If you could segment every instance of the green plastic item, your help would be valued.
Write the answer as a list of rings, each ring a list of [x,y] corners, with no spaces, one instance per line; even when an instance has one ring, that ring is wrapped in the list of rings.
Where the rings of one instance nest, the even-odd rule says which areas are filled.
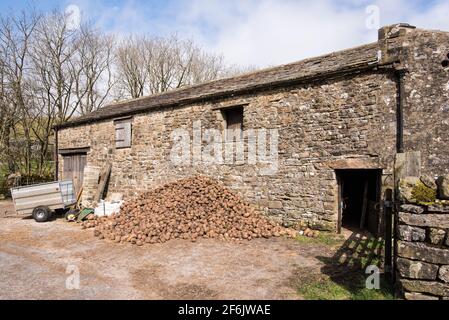
[[[84,220],[85,220],[85,218],[89,215],[94,213],[94,209],[93,209],[85,208],[87,209],[83,209],[78,215],[77,221],[80,222]]]

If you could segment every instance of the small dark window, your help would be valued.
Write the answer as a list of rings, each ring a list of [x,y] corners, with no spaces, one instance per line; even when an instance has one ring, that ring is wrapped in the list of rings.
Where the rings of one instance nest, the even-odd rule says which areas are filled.
[[[442,65],[444,68],[448,68],[449,66],[449,60],[444,60],[443,62],[442,60]]]
[[[132,119],[128,118],[130,119],[123,119],[114,121],[115,127],[115,142],[116,148],[127,148],[131,147],[132,137]]]
[[[227,129],[238,130],[243,130],[243,107],[235,107],[237,108],[224,109],[223,112],[224,118],[226,122],[226,127]]]

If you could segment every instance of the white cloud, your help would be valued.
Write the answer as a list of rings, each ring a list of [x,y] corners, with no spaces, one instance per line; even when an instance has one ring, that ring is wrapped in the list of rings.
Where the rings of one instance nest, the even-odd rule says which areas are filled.
[[[449,1],[441,1],[431,5],[403,0],[355,1],[275,1],[271,0],[247,1],[242,5],[232,1],[226,1],[226,5],[222,6],[223,1],[214,1],[196,0],[190,5],[192,10],[183,12],[184,17],[180,18],[179,22],[195,26],[197,21],[205,21],[216,30],[215,37],[204,42],[212,49],[223,52],[228,61],[243,64],[254,64],[262,66],[276,64],[286,63],[370,42],[377,41],[377,30],[371,30],[366,27],[366,20],[369,18],[365,8],[370,5],[379,6],[380,24],[384,25],[401,22],[408,22],[422,28],[428,28],[449,30]],[[204,32],[198,27],[192,35],[200,40]],[[238,15],[228,7],[237,8]]]
[[[162,35],[175,32],[184,37],[193,38],[207,49],[222,53],[230,63],[262,66],[282,64],[370,42],[377,41],[377,30],[366,28],[367,13],[366,6],[375,5],[379,7],[381,26],[399,22],[408,22],[422,28],[427,28],[449,30],[449,1],[443,0],[434,2],[397,0],[341,0],[337,1],[327,0],[308,1],[304,0],[207,0],[175,1],[156,12],[149,3],[132,0],[127,0],[119,7],[112,7],[93,5],[87,0],[73,1],[95,14],[98,25],[108,30],[125,36],[129,33],[146,33]]]
[[[232,62],[247,64],[264,65],[285,63],[320,54],[348,47],[374,39],[377,32],[365,29],[365,19],[364,10],[342,10],[335,7],[327,1],[323,2],[271,1],[265,0],[246,7],[242,17],[234,18],[231,13],[222,24],[214,26],[218,31],[215,42],[211,43],[212,48],[222,52]],[[202,11],[203,16],[209,16],[208,12]],[[220,8],[216,8],[219,13]]]
[[[121,37],[126,37],[132,34],[149,34],[156,35],[164,31],[167,21],[161,21],[157,16],[156,12],[153,13],[148,3],[137,0],[126,0],[119,2],[112,2],[104,0],[100,1],[82,0],[66,0],[66,5],[77,5],[81,10],[83,21],[91,21],[95,26],[108,32],[113,33]],[[154,17],[150,15],[155,14]]]

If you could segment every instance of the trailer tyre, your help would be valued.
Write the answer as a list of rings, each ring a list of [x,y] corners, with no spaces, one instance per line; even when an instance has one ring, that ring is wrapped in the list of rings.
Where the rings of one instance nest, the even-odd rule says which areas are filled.
[[[65,215],[65,217],[68,222],[72,222],[76,221],[79,211],[80,210],[69,210]]]
[[[48,221],[51,217],[52,216],[51,211],[48,207],[42,206],[38,207],[36,207],[33,211],[32,215],[36,222],[44,222]]]

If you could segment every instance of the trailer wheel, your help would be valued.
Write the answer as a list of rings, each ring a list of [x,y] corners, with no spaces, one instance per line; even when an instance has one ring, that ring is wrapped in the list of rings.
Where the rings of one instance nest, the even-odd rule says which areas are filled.
[[[78,217],[79,210],[69,210],[65,215],[65,217],[68,222],[72,222],[76,221],[77,215]]]
[[[44,206],[39,206],[41,207],[36,207],[33,211],[32,215],[36,222],[40,222],[39,223],[48,221],[51,217],[52,216],[51,212],[49,208]]]

